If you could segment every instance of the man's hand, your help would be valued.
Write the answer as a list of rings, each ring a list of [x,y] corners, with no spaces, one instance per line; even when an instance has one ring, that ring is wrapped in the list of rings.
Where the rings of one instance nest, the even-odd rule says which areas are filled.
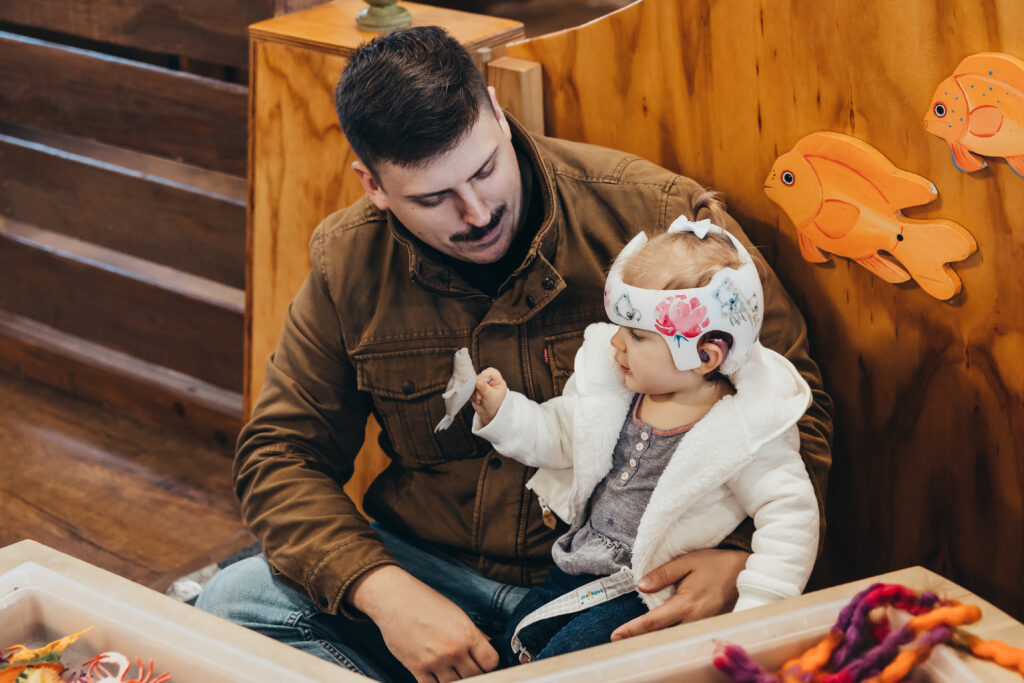
[[[487,426],[497,413],[507,394],[508,389],[507,385],[499,371],[492,366],[482,371],[478,377],[475,390],[471,398],[471,402],[483,426]]]
[[[413,675],[419,683],[444,683],[481,674],[495,669],[499,662],[498,655],[485,636],[459,607],[436,591],[395,565],[386,565],[370,571],[354,584],[348,595],[351,604],[371,618],[380,630],[388,649]]]
[[[702,549],[687,554],[665,563],[640,579],[637,589],[650,594],[675,583],[676,593],[668,601],[647,613],[617,628],[610,636],[613,641],[658,630],[681,623],[694,621],[724,613],[734,607],[738,594],[736,584],[737,578],[750,554],[742,550],[720,549]]]

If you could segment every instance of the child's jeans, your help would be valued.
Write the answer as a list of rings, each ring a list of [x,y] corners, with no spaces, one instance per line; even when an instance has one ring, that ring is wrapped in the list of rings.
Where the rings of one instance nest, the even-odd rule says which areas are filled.
[[[617,627],[649,611],[635,591],[580,612],[549,618],[526,627],[519,634],[520,641],[535,660],[575,651],[610,642],[610,635]],[[519,660],[511,648],[511,640],[516,627],[528,614],[554,599],[585,584],[604,577],[595,575],[569,575],[556,568],[549,573],[544,583],[531,589],[518,605],[507,625],[500,643],[494,643],[504,666],[518,664]]]

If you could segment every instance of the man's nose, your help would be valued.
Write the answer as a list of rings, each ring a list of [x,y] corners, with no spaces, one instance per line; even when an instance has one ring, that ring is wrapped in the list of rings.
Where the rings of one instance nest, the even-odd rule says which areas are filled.
[[[488,224],[491,218],[491,213],[486,204],[475,191],[470,190],[462,195],[463,212],[463,220],[468,224],[475,226],[483,226]]]

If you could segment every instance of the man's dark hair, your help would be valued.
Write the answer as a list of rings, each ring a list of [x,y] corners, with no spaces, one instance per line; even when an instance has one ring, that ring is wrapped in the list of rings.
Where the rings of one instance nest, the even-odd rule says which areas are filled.
[[[335,93],[336,108],[343,131],[357,156],[373,171],[380,160],[404,166],[415,166],[451,149],[467,134],[477,121],[483,107],[490,111],[489,98],[485,82],[466,49],[441,28],[432,25],[399,30],[380,36],[359,47],[341,74]]]

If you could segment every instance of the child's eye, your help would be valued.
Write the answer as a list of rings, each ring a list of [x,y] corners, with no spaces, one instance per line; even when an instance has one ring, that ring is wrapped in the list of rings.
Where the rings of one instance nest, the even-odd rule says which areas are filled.
[[[629,334],[631,338],[635,341],[642,341],[644,337],[639,336],[636,331],[631,328],[629,330]]]

